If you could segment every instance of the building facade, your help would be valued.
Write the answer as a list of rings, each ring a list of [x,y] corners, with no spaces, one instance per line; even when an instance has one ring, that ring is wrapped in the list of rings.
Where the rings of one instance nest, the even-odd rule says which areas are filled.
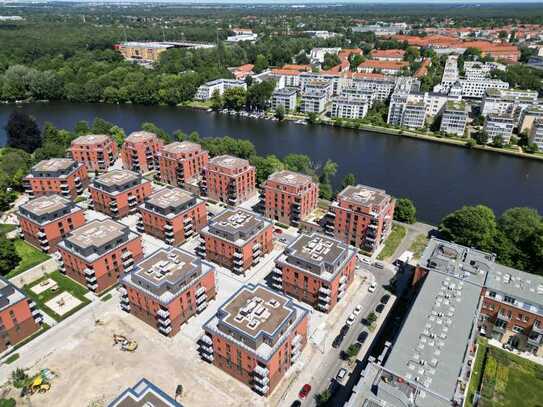
[[[199,340],[199,351],[202,358],[249,386],[260,395],[268,397],[291,367],[298,359],[307,342],[308,312],[294,303],[291,299],[277,293],[262,285],[247,285],[242,287],[220,307],[217,313],[203,327],[205,333]]]
[[[57,249],[57,244],[68,234],[73,230],[85,224],[86,221],[83,209],[72,201],[59,195],[52,195],[36,198],[18,207],[17,217],[19,222],[20,233],[25,241],[42,250],[48,253],[54,253]]]
[[[331,311],[338,302],[344,297],[347,290],[353,281],[356,264],[356,249],[340,241],[317,233],[309,235],[303,234],[287,247],[284,252],[276,261],[276,266],[273,272],[273,287],[299,300],[309,304],[318,310],[325,312]]]
[[[204,176],[201,182],[201,189],[203,194],[207,195],[210,199],[217,200],[232,206],[238,205],[242,203],[256,195],[256,169],[247,160],[227,155],[222,155],[211,159],[203,171]]]
[[[326,105],[328,101],[328,94],[324,91],[319,91],[302,92],[301,99],[300,112],[307,114],[314,113],[318,114],[323,113],[326,109]]]
[[[207,211],[205,203],[194,195],[184,190],[177,188],[164,188],[145,198],[144,203],[139,206],[139,212],[140,216],[138,221],[137,228],[138,232],[143,233],[147,233],[155,237],[164,241],[168,244],[174,246],[180,245],[207,225]]]
[[[514,121],[512,115],[501,115],[489,114],[486,118],[483,131],[487,134],[488,138],[488,143],[492,142],[498,137],[502,138],[502,144],[509,144],[513,132],[514,126]]]
[[[210,81],[204,84],[199,87],[194,98],[195,100],[199,100],[206,101],[212,98],[215,93],[222,96],[225,90],[232,88],[240,88],[246,90],[248,86],[244,80],[228,79],[215,79],[217,80]]]
[[[297,94],[297,90],[293,88],[282,88],[274,91],[272,95],[271,102],[271,106],[275,111],[279,106],[283,106],[283,107],[286,112],[293,111],[296,109]]]
[[[290,224],[297,227],[302,220],[315,210],[318,204],[319,188],[317,184],[308,176],[290,171],[281,171],[272,174],[264,184],[263,189],[264,212],[267,217],[285,224]]]
[[[39,330],[43,319],[42,315],[34,302],[26,296],[26,294],[6,279],[0,276],[0,353],[19,343]]]
[[[103,172],[108,170],[114,163],[118,156],[118,151],[116,143],[114,142],[112,138],[106,135],[88,135],[84,136],[81,136],[72,141],[70,149],[70,154],[73,159],[85,165],[88,171],[97,172]]]
[[[96,210],[105,214],[113,218],[121,218],[135,212],[137,208],[152,191],[152,183],[141,176],[141,174],[126,170],[112,170],[95,178],[89,188],[92,201],[91,207]]]
[[[462,102],[448,102],[444,110],[442,115],[440,127],[440,131],[449,134],[455,135],[460,137],[464,136],[465,131],[468,117],[468,112],[466,104]]]
[[[132,270],[135,262],[140,260],[143,256],[143,249],[141,235],[130,231],[129,227],[109,219],[100,221],[96,220],[92,221],[72,232],[62,241],[58,245],[61,256],[61,262],[60,271],[97,294],[102,292],[117,284],[121,275]]]
[[[245,271],[259,263],[263,256],[272,251],[273,247],[273,225],[263,217],[253,212],[240,208],[234,209],[226,209],[209,221],[209,225],[202,229],[200,233],[202,238],[201,243],[197,250],[198,255],[227,268],[237,274],[245,274]]]
[[[369,109],[369,104],[364,98],[348,97],[340,96],[332,99],[331,117],[341,118],[346,119],[361,119],[365,117]]]
[[[190,318],[202,312],[207,306],[208,302],[216,297],[215,266],[183,250],[176,248],[167,249],[160,249],[137,264],[131,272],[123,276],[121,282],[121,308],[142,320],[166,336],[175,336]]]
[[[202,149],[199,144],[186,141],[181,142],[176,142],[168,144],[162,147],[159,158],[160,176],[161,181],[170,185],[183,187],[185,184],[190,183],[199,178],[204,168],[207,164],[209,159],[209,155],[207,151]]]
[[[65,158],[53,158],[44,160],[33,166],[30,173],[23,178],[23,185],[26,193],[32,198],[47,195],[58,194],[64,197],[74,199],[86,188],[89,183],[88,174],[85,166],[71,159]]]
[[[123,168],[134,172],[143,173],[159,169],[158,155],[164,142],[153,133],[142,131],[138,131],[130,134],[125,140],[121,149],[121,156]]]
[[[391,230],[395,204],[395,199],[388,195],[385,191],[361,185],[347,187],[337,195],[336,201],[332,203],[327,214],[328,222],[325,226],[325,231],[328,235],[333,236],[346,243],[371,253],[375,251],[386,238]]]
[[[530,143],[535,144],[538,148],[539,151],[543,151],[543,120],[541,119],[536,119],[535,121],[534,119],[529,135],[529,139]]]

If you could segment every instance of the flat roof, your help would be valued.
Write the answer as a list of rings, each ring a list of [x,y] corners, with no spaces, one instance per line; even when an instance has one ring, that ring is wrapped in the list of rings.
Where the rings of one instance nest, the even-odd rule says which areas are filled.
[[[240,208],[228,208],[209,221],[209,226],[204,229],[215,235],[217,235],[235,243],[242,243],[250,238],[257,232],[263,229],[269,223],[260,215],[248,210]]]
[[[38,163],[32,167],[32,171],[45,172],[56,172],[66,170],[70,168],[76,162],[69,158],[50,158],[52,159],[43,160]]]
[[[255,338],[264,333],[270,336],[291,317],[295,311],[290,302],[289,298],[282,295],[262,285],[244,286],[229,300],[221,306],[219,312],[222,316],[220,318],[221,322],[231,326],[251,337]]]
[[[187,203],[195,198],[195,195],[185,190],[178,188],[163,188],[149,196],[146,200],[146,203],[148,203],[155,207],[157,207],[165,210],[181,206]]]
[[[314,233],[310,235],[302,234],[293,242],[288,247],[286,251],[287,256],[299,259],[306,263],[318,265],[328,265],[333,268],[341,265],[343,256],[349,251],[349,247],[344,243],[337,240],[318,233]]]
[[[284,185],[295,186],[303,186],[309,184],[313,182],[311,177],[303,174],[291,171],[286,170],[282,171],[276,172],[270,175],[268,179],[270,181],[276,182]]]
[[[273,94],[273,95],[280,96],[289,96],[296,95],[297,93],[297,89],[293,88],[285,87],[286,88],[281,88],[274,91]]]
[[[129,227],[108,218],[103,220],[95,220],[80,227],[71,232],[71,234],[66,237],[66,240],[80,248],[99,247],[103,246],[116,240],[123,236]]]
[[[344,200],[355,205],[361,205],[370,207],[375,206],[380,206],[386,202],[391,198],[384,190],[362,185],[358,185],[354,186],[348,186],[338,194],[338,199]]]
[[[543,277],[539,275],[529,273],[496,263],[487,275],[486,284],[487,289],[491,291],[498,291],[504,293],[517,299],[523,301],[522,308],[528,311],[537,313],[543,316]]]
[[[126,137],[125,141],[135,143],[150,141],[158,137],[155,133],[144,131],[136,131],[131,133],[128,137]]]
[[[196,143],[188,141],[181,142],[176,142],[170,143],[162,147],[163,151],[174,154],[179,153],[184,153],[201,150],[201,146]]]
[[[95,182],[97,182],[103,185],[110,187],[115,187],[124,185],[129,182],[135,181],[140,179],[142,177],[137,173],[123,169],[115,169],[117,170],[112,170],[100,175],[95,178]]]
[[[72,201],[59,195],[47,195],[36,198],[29,201],[21,206],[21,208],[29,212],[38,216],[54,213],[65,208],[72,206]]]
[[[241,158],[228,155],[220,155],[222,156],[217,156],[209,160],[209,164],[219,166],[225,168],[229,168],[233,169],[237,168],[241,168],[249,165],[249,161]]]
[[[126,389],[123,393],[122,393],[113,401],[107,407],[184,407],[168,395],[158,387],[143,377],[134,387]]]
[[[73,140],[71,144],[74,145],[91,145],[103,143],[108,141],[112,139],[107,135],[103,135],[101,134],[99,135],[88,135],[80,136]]]

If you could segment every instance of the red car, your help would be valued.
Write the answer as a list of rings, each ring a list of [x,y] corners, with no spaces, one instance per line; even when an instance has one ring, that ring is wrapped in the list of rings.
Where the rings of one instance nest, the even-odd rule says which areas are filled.
[[[283,233],[283,231],[284,230],[277,228],[274,230],[275,234],[279,234],[278,235]]]
[[[305,384],[302,388],[299,393],[299,398],[303,400],[304,399],[305,399],[311,390],[311,385],[309,384]]]

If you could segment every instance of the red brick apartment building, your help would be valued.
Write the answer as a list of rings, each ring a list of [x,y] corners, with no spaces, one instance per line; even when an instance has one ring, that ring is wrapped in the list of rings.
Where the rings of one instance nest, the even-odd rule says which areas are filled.
[[[158,155],[163,144],[162,140],[158,138],[156,134],[144,131],[138,131],[130,134],[125,140],[121,149],[121,156],[123,168],[129,170],[140,173],[147,173],[147,172],[159,169]]]
[[[75,199],[87,187],[89,180],[86,167],[83,165],[71,159],[65,158],[53,158],[41,161],[32,168],[30,174],[24,177],[23,184],[26,193],[32,198],[45,195],[59,194],[65,197]]]
[[[217,313],[203,327],[205,332],[199,341],[199,351],[202,358],[249,386],[260,395],[269,396],[290,368],[298,359],[307,342],[308,311],[295,304],[293,300],[262,285],[249,285],[242,287],[220,307]]]
[[[152,191],[152,183],[141,176],[141,174],[126,170],[112,170],[95,178],[89,188],[92,201],[90,207],[111,217],[116,218],[121,218],[137,211],[138,205],[142,203],[146,197],[150,195]]]
[[[283,254],[276,259],[276,267],[273,272],[272,283],[273,287],[299,300],[307,303],[319,310],[325,312],[331,311],[334,307],[344,296],[349,286],[353,282],[356,264],[356,249],[342,242],[317,233],[310,235],[302,234],[286,248]]]
[[[316,208],[318,203],[319,187],[309,176],[289,171],[274,172],[263,185],[263,195],[265,214],[268,218],[297,227],[300,221],[309,215]]]
[[[170,185],[183,187],[184,185],[192,182],[200,176],[203,169],[208,164],[208,152],[202,149],[199,144],[186,141],[170,143],[161,148],[159,159],[160,173],[160,180]]]
[[[114,163],[118,155],[117,145],[112,138],[106,135],[88,135],[84,136],[81,136],[72,141],[70,149],[71,157],[75,160],[86,165],[87,169],[94,172],[102,172],[108,170]]]
[[[206,308],[209,301],[215,298],[216,294],[215,273],[215,266],[183,250],[172,248],[168,250],[160,249],[136,265],[133,271],[123,276],[121,292],[121,308],[137,317],[167,336],[175,336],[180,330],[182,325],[195,315],[202,312]]]
[[[52,195],[48,196],[43,196],[29,201],[18,208],[17,217],[19,222],[20,234],[23,236],[24,240],[45,252],[51,253],[57,251],[57,245],[67,234],[81,226],[86,222],[83,208],[77,205],[73,201],[58,195]]]
[[[256,171],[255,167],[250,165],[248,160],[242,159],[227,155],[223,155],[212,158],[204,170],[204,177],[201,183],[202,192],[210,198],[234,206],[238,205],[247,200],[256,194]]]
[[[361,185],[347,187],[337,195],[336,201],[331,204],[327,215],[328,221],[325,226],[325,232],[329,235],[370,253],[374,252],[386,238],[391,230],[395,204],[395,200],[383,190]]]
[[[60,271],[89,289],[96,293],[101,293],[117,283],[121,275],[132,270],[135,261],[139,261],[143,256],[143,249],[141,235],[130,231],[129,227],[110,219],[100,221],[95,220],[75,230],[58,244],[59,250],[62,257]]]
[[[193,194],[187,191],[177,188],[164,188],[156,192],[146,198],[144,203],[139,206],[140,217],[138,221],[137,228],[138,232],[142,233],[144,232],[164,241],[168,244],[174,246],[180,245],[195,233],[199,233],[200,230],[207,225],[207,209],[204,202]]]
[[[25,295],[21,290],[4,278],[0,276],[0,353],[13,346],[32,335],[39,329],[42,322],[42,316],[34,302]]]
[[[227,268],[238,274],[244,274],[247,269],[259,263],[262,257],[273,250],[273,225],[263,217],[253,212],[239,208],[225,210],[209,221],[209,225],[201,230],[202,241],[197,250],[198,255]]]

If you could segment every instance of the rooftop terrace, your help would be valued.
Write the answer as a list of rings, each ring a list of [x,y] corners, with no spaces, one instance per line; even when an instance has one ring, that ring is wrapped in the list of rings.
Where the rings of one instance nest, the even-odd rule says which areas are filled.
[[[355,186],[348,186],[338,194],[338,199],[343,200],[349,203],[366,207],[376,207],[381,206],[390,200],[390,196],[383,190],[378,189],[362,185]]]

